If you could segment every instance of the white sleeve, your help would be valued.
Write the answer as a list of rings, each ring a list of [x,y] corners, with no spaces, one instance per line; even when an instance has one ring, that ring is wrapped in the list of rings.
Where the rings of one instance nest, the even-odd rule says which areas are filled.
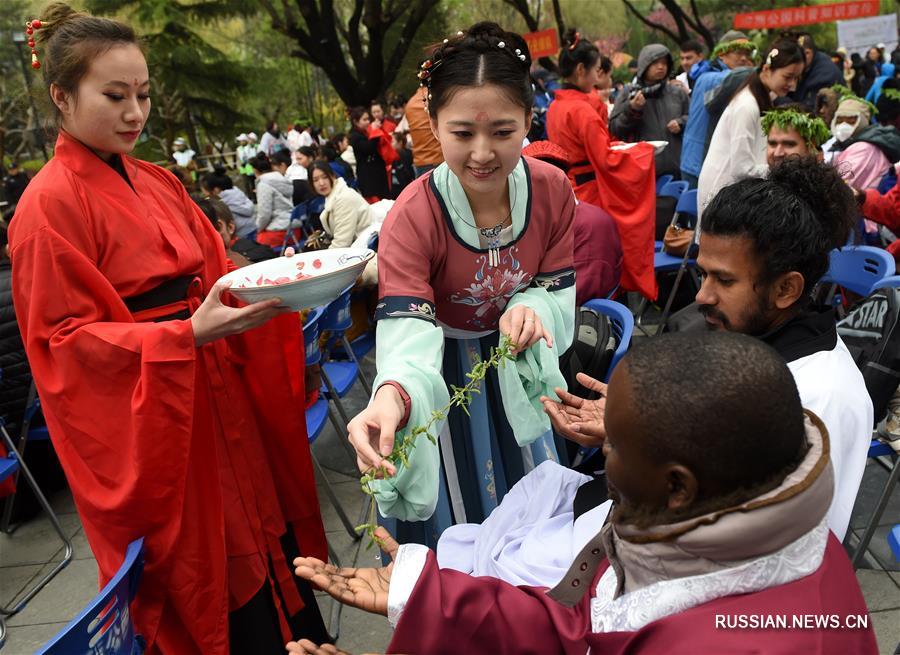
[[[396,628],[406,604],[425,566],[429,549],[421,544],[406,544],[400,546],[395,557],[391,577],[388,595],[388,619],[392,627]]]

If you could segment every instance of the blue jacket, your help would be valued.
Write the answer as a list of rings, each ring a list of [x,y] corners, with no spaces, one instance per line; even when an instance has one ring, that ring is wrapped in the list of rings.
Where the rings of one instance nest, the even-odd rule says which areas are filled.
[[[886,63],[882,65],[881,75],[876,78],[865,98],[865,100],[876,104],[880,96],[882,87],[885,81],[894,77],[895,67],[893,63]]]
[[[680,163],[680,169],[683,175],[687,174],[698,178],[703,163],[705,146],[709,121],[709,114],[706,108],[704,100],[705,95],[718,87],[730,71],[721,60],[717,59],[706,72],[702,72],[696,79],[691,96],[688,117],[683,138]],[[690,72],[693,76],[694,69]],[[700,65],[700,61],[694,68]]]

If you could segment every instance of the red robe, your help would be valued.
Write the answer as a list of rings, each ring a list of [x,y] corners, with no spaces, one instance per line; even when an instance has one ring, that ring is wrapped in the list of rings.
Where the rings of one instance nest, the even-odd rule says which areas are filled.
[[[865,217],[887,227],[896,233],[900,227],[900,184],[897,184],[882,196],[876,189],[865,190],[865,202],[861,210]],[[892,254],[896,260],[900,261],[900,239],[890,244],[887,248],[888,252]]]
[[[273,593],[274,606],[292,615],[303,607],[279,542],[287,517],[305,521],[317,499],[312,494],[299,509],[291,495],[281,504],[273,482],[285,489],[284,473],[271,466],[265,454],[275,445],[295,444],[274,459],[294,458],[301,473],[310,468],[304,421],[293,416],[291,406],[303,393],[296,386],[267,388],[271,405],[277,405],[292,422],[260,438],[253,400],[264,361],[258,360],[253,338],[290,325],[290,315],[248,334],[196,347],[190,320],[151,321],[181,309],[193,311],[227,266],[221,239],[172,174],[158,167],[126,157],[122,161],[132,186],[80,142],[61,131],[54,158],[37,175],[22,198],[10,232],[14,300],[23,337],[54,446],[65,471],[104,584],[117,570],[128,542],[144,536],[147,561],[134,609],[136,628],[150,642],[149,652],[221,654],[228,653],[228,612],[246,604],[268,578],[269,557],[285,604]],[[193,277],[186,301],[164,308],[132,313],[124,301],[181,276]],[[266,371],[267,380],[275,380],[280,371]],[[302,355],[289,364],[302,368]],[[261,347],[261,357],[276,357]]]
[[[584,655],[588,648],[595,655],[655,655],[659,653],[693,655],[718,653],[767,655],[821,654],[825,653],[865,655],[878,653],[872,625],[859,629],[716,629],[716,615],[814,615],[867,616],[866,605],[845,551],[831,533],[820,569],[801,579],[754,593],[724,597],[647,624],[636,632],[591,633],[590,601],[597,583],[609,564],[605,559],[598,569],[589,592],[571,609],[551,599],[543,588],[516,587],[495,578],[477,578],[449,569],[438,570],[435,554],[429,553],[426,565],[406,604],[387,652],[394,653],[433,655],[464,653],[468,655]]]
[[[560,89],[555,92],[555,98],[548,109],[546,125],[549,140],[559,145],[568,152],[570,160],[569,177],[579,200],[601,207],[615,219],[621,241],[623,262],[620,285],[622,289],[637,292],[652,300],[656,298],[658,291],[653,267],[655,222],[655,176],[654,153],[652,146],[639,143],[624,151],[609,150],[610,138],[605,113],[606,107],[598,96],[571,89]]]

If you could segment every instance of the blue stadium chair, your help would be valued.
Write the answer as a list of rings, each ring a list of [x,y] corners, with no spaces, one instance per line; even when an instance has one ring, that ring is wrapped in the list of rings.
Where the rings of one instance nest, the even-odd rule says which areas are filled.
[[[608,383],[615,367],[624,356],[630,346],[635,324],[633,315],[626,306],[615,301],[604,299],[593,299],[586,302],[583,306],[609,318],[612,325],[612,329],[617,342],[616,349],[602,382]],[[599,449],[595,447],[591,448],[583,447],[578,449],[578,453],[571,464],[572,467],[577,466],[594,455]]]
[[[681,256],[673,256],[663,251],[662,242],[656,242],[654,257],[654,270],[656,274],[663,273],[677,272],[676,277],[663,309],[658,334],[662,332],[666,325],[679,287],[685,273],[689,271],[693,274],[697,260],[690,258],[690,248]],[[685,227],[696,227],[698,213],[697,204],[698,189],[686,190],[687,182],[673,182],[667,186],[678,185],[678,189],[684,187],[677,197],[676,209],[671,222],[674,226],[682,216],[690,219]],[[648,304],[647,299],[643,299],[637,311],[637,327],[647,334],[643,327],[642,320]],[[694,281],[699,288],[698,281],[695,276]]]
[[[849,246],[833,250],[830,254],[829,269],[821,279],[819,284],[831,284],[839,286],[863,297],[868,296],[887,277],[893,274],[896,269],[896,264],[892,256],[885,250],[870,246]]]
[[[349,392],[356,379],[360,381],[367,395],[371,396],[371,386],[362,370],[354,350],[346,336],[346,331],[351,327],[352,321],[350,305],[351,301],[351,287],[347,287],[340,296],[329,304],[321,320],[321,330],[330,332],[330,343],[341,345],[344,353],[350,358],[345,361],[337,361],[329,359],[322,364],[322,369],[324,385],[322,393],[335,402],[345,422],[350,422],[341,401]]]
[[[127,548],[123,562],[117,572],[81,613],[77,616],[43,647],[37,651],[37,655],[83,655],[87,654],[120,655],[139,655],[144,652],[145,644],[143,638],[135,633],[130,606],[137,593],[144,566],[143,538],[133,541]]]
[[[900,524],[894,526],[889,533],[887,539],[892,552],[896,561],[900,562]]]
[[[617,344],[615,352],[603,381],[608,382],[615,367],[625,354],[630,346],[632,336],[634,328],[634,317],[625,305],[612,300],[602,299],[592,299],[583,305],[609,318],[612,324],[613,332],[617,340]]]
[[[0,416],[0,436],[7,452],[6,456],[0,458],[0,483],[12,478],[17,478],[20,473],[31,487],[38,502],[47,515],[52,527],[64,545],[63,557],[53,568],[43,575],[29,587],[14,605],[0,606],[0,648],[6,637],[6,620],[22,611],[34,597],[39,592],[61,571],[70,563],[73,557],[73,544],[64,531],[56,514],[35,479],[5,427],[4,419]]]
[[[876,530],[893,491],[900,477],[900,455],[888,444],[878,439],[873,439],[870,444],[868,458],[888,471],[888,479],[877,502],[872,514],[868,521],[851,560],[854,569],[858,568],[867,549],[873,535]]]
[[[656,183],[656,194],[659,195],[661,190],[669,183],[673,181],[673,176],[669,174],[661,176],[657,178]]]
[[[345,443],[346,428],[342,426],[334,415],[328,400],[320,397],[313,405],[306,410],[306,423],[310,447],[320,435],[326,422],[330,420],[340,440]],[[305,355],[305,365],[309,367],[320,363],[322,354],[319,343],[320,339],[320,324],[326,308],[321,307],[315,309],[309,314],[303,328]],[[356,531],[354,525],[347,516],[345,511],[340,504],[328,478],[311,448],[311,457],[317,474],[321,477],[326,495],[337,513],[345,529],[352,539],[356,540],[361,537]],[[354,469],[356,465],[355,450],[352,459]],[[347,443],[348,447],[352,450],[352,446]]]
[[[689,183],[685,181],[669,181],[657,194],[658,197],[670,197],[677,200],[681,195],[689,190]]]

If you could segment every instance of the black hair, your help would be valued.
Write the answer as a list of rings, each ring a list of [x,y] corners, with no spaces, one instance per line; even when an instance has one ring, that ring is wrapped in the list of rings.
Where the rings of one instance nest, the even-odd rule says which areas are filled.
[[[529,73],[531,58],[527,43],[518,33],[505,31],[495,22],[480,22],[435,48],[430,55],[431,65],[427,82],[429,90],[428,111],[431,117],[435,117],[440,108],[447,104],[459,89],[492,85],[501,87],[510,100],[521,106],[526,113],[530,111],[533,105],[534,92]]]
[[[269,157],[264,152],[260,152],[256,155],[249,159],[248,163],[252,166],[253,169],[262,173],[273,171]]]
[[[202,187],[211,192],[214,189],[228,190],[227,189],[233,188],[233,183],[230,177],[221,170],[217,168],[213,173],[206,174],[202,179]]]
[[[2,221],[0,221],[0,259],[2,259],[4,255],[3,251],[3,247],[8,244],[8,229],[6,224]]]
[[[317,155],[316,149],[310,146],[301,146],[297,151],[311,159],[315,159]]]
[[[889,78],[884,81],[881,92],[876,103],[878,119],[880,123],[886,125],[893,124],[900,116],[900,102],[887,96],[883,91],[887,89],[892,89],[896,90],[900,89],[900,81],[895,78]]]
[[[578,64],[582,64],[586,70],[594,67],[601,55],[596,45],[588,39],[584,38],[574,29],[569,29],[563,37],[563,42],[558,58],[558,67],[561,76],[565,78],[572,76]]]
[[[235,221],[233,215],[227,205],[223,202],[215,198],[200,196],[195,193],[190,196],[211,222],[214,227],[218,230],[218,221],[221,220],[226,226],[234,224]]]
[[[769,91],[761,81],[760,74],[767,63],[772,71],[798,63],[805,63],[805,57],[802,49],[795,40],[781,37],[772,43],[766,51],[758,68],[752,72],[738,90],[748,87],[756,100],[761,113],[772,109],[773,105]]]
[[[310,184],[312,181],[314,171],[318,170],[324,173],[334,182],[336,179],[337,175],[328,162],[317,160],[309,167],[309,176]]]
[[[804,278],[804,296],[808,294],[828,269],[830,251],[845,244],[858,214],[853,194],[835,167],[817,161],[815,157],[788,157],[770,171],[766,178],[745,178],[720,190],[703,212],[701,222],[702,233],[725,236],[742,236],[751,239],[760,262],[763,283],[769,283],[785,273],[797,270]]]
[[[740,333],[699,331],[663,335],[637,343],[622,361],[631,390],[632,413],[639,423],[634,432],[645,435],[641,446],[645,455],[657,463],[678,463],[688,468],[696,477],[699,484],[698,503],[689,514],[693,516],[741,503],[777,486],[799,465],[808,450],[802,406],[795,381],[783,358],[772,348],[758,339]],[[691,401],[685,402],[684,380],[692,380]]]
[[[817,47],[814,39],[812,35],[808,32],[797,32],[796,34],[799,45],[804,49],[809,49],[813,51],[813,52],[817,52]]]
[[[612,60],[605,55],[601,55],[600,60],[600,65],[603,72],[608,74],[611,73],[613,66]]]
[[[688,51],[695,52],[701,55],[704,53],[703,46],[696,40],[691,39],[683,42],[679,47],[682,52]]]
[[[328,161],[334,161],[339,157],[336,151],[331,145],[327,145],[321,147],[321,155]]]
[[[290,151],[287,149],[281,149],[274,152],[271,157],[271,163],[289,166],[293,163]]]
[[[408,100],[404,95],[398,94],[394,94],[390,99],[388,103],[388,107],[403,107],[407,104]]]
[[[359,106],[355,106],[348,109],[348,117],[350,120],[352,128],[356,130],[356,124],[363,116],[368,114],[371,117],[370,111],[368,107]]]

